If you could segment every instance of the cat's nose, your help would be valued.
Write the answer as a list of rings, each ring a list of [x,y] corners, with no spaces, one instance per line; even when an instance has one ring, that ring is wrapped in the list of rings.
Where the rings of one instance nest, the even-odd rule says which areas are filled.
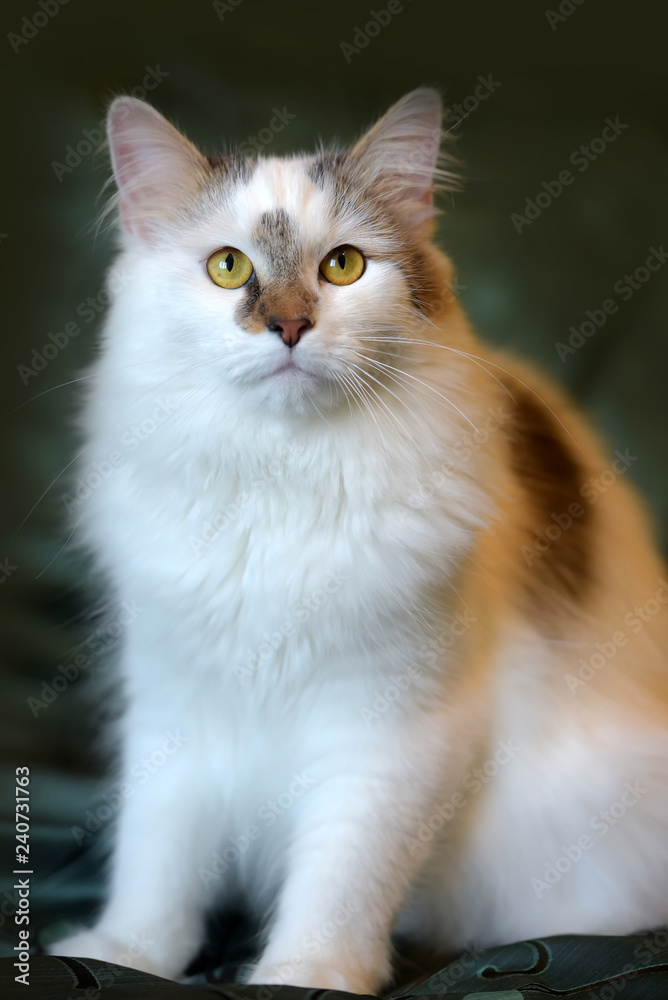
[[[303,317],[296,319],[284,319],[272,317],[267,324],[267,329],[280,335],[284,343],[290,348],[294,347],[299,341],[304,333],[311,329],[313,325],[309,318]]]

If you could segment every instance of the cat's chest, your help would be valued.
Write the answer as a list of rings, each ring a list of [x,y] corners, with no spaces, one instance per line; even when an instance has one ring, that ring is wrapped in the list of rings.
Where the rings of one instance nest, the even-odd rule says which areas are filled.
[[[414,490],[415,473],[397,464],[379,471],[370,460],[355,463],[315,462],[297,468],[272,465],[210,477],[173,477],[168,481],[140,470],[125,484],[118,480],[117,508],[125,505],[126,517],[116,517],[116,577],[124,590],[178,618],[189,628],[237,635],[242,646],[264,642],[286,644],[297,633],[303,641],[325,631],[339,635],[363,619],[387,624],[410,608],[421,590],[448,575],[448,561],[456,559],[466,539],[466,530],[442,508],[412,510],[408,501]],[[128,490],[132,494],[131,517],[127,502]]]
[[[293,604],[325,585],[332,587],[332,576],[346,576],[354,566],[359,574],[367,561],[376,565],[392,561],[393,552],[403,544],[402,490],[389,491],[382,499],[370,489],[349,488],[331,471],[325,477],[281,478],[260,474],[223,476],[194,490],[190,497],[165,490],[152,498],[147,491],[137,509],[143,524],[137,534],[137,542],[145,552],[150,552],[161,577],[177,582],[184,591],[191,587],[202,596],[224,593],[242,595],[275,604]]]

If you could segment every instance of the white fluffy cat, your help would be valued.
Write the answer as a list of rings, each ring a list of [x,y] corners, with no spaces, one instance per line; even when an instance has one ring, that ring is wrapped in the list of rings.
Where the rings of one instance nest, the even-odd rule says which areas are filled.
[[[433,187],[449,182],[438,161],[442,109],[436,92],[419,89],[398,102],[355,147],[287,158],[204,157],[149,105],[119,97],[109,111],[109,141],[118,193],[123,280],[109,311],[82,422],[86,439],[78,474],[98,473],[89,497],[74,514],[116,598],[140,610],[124,632],[118,666],[122,799],[108,900],[95,926],[59,943],[53,951],[130,964],[178,978],[202,945],[205,913],[239,894],[267,923],[264,947],[250,980],[374,992],[389,978],[392,929],[450,949],[566,932],[624,933],[668,920],[668,688],[666,627],[668,590],[637,500],[623,479],[624,459],[607,460],[592,433],[555,390],[530,372],[480,346],[453,296],[451,265],[433,243]],[[140,784],[136,768],[146,758],[161,761]],[[604,493],[594,485],[612,469],[614,482]]]

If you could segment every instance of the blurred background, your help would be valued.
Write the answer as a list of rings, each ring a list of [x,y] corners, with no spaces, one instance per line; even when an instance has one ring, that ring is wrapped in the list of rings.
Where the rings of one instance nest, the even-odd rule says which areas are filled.
[[[628,473],[647,499],[664,550],[668,536],[668,390],[668,257],[668,124],[664,13],[658,4],[588,0],[513,4],[412,0],[348,3],[170,0],[107,4],[74,0],[24,0],[4,4],[0,13],[4,134],[0,207],[3,331],[1,378],[0,604],[1,646],[0,750],[3,760],[0,924],[11,955],[14,767],[31,766],[34,933],[57,934],[65,921],[87,916],[99,901],[101,852],[116,812],[89,741],[100,720],[81,693],[93,656],[70,679],[60,671],[92,633],[87,612],[92,596],[83,564],[67,543],[63,497],[75,444],[70,428],[81,388],[76,381],[94,351],[104,302],[103,279],[114,248],[93,230],[107,169],[99,148],[106,105],[114,93],[145,97],[210,153],[235,143],[273,155],[313,146],[318,138],[352,140],[399,96],[420,84],[437,85],[444,93],[465,181],[462,192],[443,201],[439,239],[458,267],[457,293],[482,337],[529,358],[571,391],[613,448],[635,456]]]

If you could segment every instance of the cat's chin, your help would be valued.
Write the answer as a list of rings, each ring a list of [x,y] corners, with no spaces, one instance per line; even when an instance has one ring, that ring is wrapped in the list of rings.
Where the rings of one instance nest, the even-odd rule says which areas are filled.
[[[343,397],[334,380],[330,377],[304,369],[293,364],[287,363],[269,373],[264,373],[251,383],[243,386],[243,393],[247,396],[247,400],[259,409],[267,409],[274,414],[302,417],[312,414],[322,416],[325,412],[337,408]]]

